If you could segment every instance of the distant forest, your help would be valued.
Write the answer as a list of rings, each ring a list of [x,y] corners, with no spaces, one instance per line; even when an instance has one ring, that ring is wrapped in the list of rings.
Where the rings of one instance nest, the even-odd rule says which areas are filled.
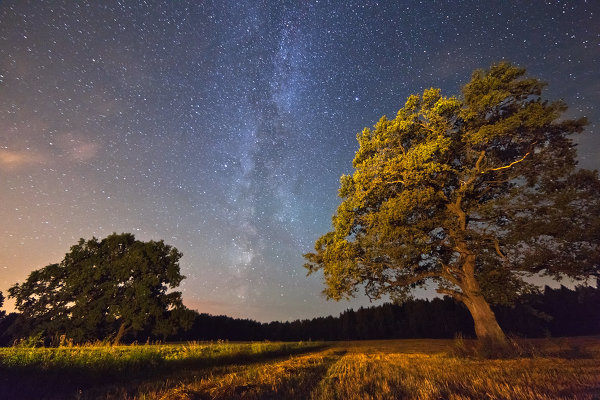
[[[259,323],[255,321],[203,314],[197,315],[191,329],[177,336],[177,340],[282,340],[286,341],[309,340],[351,340],[417,338],[452,338],[459,334],[465,337],[475,337],[473,321],[465,306],[448,297],[429,300],[412,300],[399,305],[389,303],[384,305],[345,311],[337,317],[333,316],[287,322]],[[529,295],[513,306],[495,306],[494,310],[501,326],[507,333],[522,337],[571,336],[600,334],[600,289],[580,286],[573,291],[563,286],[555,290],[546,286],[542,294]]]
[[[168,337],[168,341],[194,341],[217,340],[246,341],[268,340],[272,341],[347,340],[417,338],[452,338],[460,334],[465,337],[475,337],[473,321],[465,306],[448,297],[426,300],[418,299],[408,301],[400,305],[388,304],[355,310],[350,309],[335,317],[331,316],[288,322],[278,322],[262,323],[247,319],[236,319],[225,316],[215,316],[193,311],[193,324],[189,329]],[[562,286],[556,289],[546,286],[542,293],[523,297],[514,306],[495,306],[494,311],[504,332],[521,337],[600,335],[600,288],[579,286],[572,290]],[[0,340],[2,345],[10,345],[14,340],[10,333],[10,327],[19,315],[13,312],[0,320]],[[159,339],[140,332],[137,337],[131,336],[125,337],[125,342],[153,340]]]

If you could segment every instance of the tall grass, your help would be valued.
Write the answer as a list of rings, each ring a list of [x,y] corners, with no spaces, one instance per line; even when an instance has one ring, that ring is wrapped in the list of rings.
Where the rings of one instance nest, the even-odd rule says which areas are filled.
[[[22,347],[0,348],[0,398],[35,398],[56,393],[56,398],[64,398],[73,393],[98,385],[126,383],[147,379],[160,380],[183,369],[201,369],[230,364],[242,364],[309,350],[321,344],[312,342],[284,343],[279,342],[235,343],[224,342],[212,343],[197,342],[181,344],[110,346],[97,345],[75,346],[48,348],[34,348]]]
[[[154,367],[176,361],[195,363],[202,361],[211,362],[218,360],[233,358],[238,359],[256,355],[266,355],[274,353],[292,353],[297,350],[313,347],[319,344],[312,342],[283,343],[273,342],[237,343],[222,342],[214,343],[193,342],[184,344],[142,345],[111,346],[107,345],[89,345],[51,348],[25,347],[0,348],[0,369],[38,369],[47,370],[68,368],[69,369],[109,370],[119,372],[127,368],[139,366]]]

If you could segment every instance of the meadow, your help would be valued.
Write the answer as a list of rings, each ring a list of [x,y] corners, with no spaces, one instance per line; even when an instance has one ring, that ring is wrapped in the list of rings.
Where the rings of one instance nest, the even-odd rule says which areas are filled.
[[[0,348],[0,398],[152,399],[390,399],[598,399],[600,395],[600,337],[518,340],[520,355],[499,359],[488,359],[467,351],[474,343],[467,340],[436,340],[432,339],[338,342],[273,343],[269,342],[241,343],[194,343],[161,345],[105,346],[81,346],[50,348]]]

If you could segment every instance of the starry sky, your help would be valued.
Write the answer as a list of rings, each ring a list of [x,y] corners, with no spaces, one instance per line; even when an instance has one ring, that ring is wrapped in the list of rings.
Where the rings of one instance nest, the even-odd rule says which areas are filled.
[[[580,165],[600,169],[600,2],[594,1],[252,1],[97,1],[1,0],[0,7],[0,291],[23,279],[33,270],[58,261],[79,238],[104,237],[113,232],[132,232],[139,240],[162,239],[182,251],[181,270],[187,277],[181,287],[185,304],[202,312],[271,321],[336,314],[347,308],[370,304],[364,296],[350,302],[329,302],[321,295],[322,275],[306,277],[302,254],[312,250],[315,240],[330,229],[330,218],[336,208],[340,174],[351,172],[351,161],[357,148],[356,133],[385,115],[394,116],[409,94],[439,86],[446,95],[457,94],[474,69],[505,59],[528,68],[529,73],[550,83],[545,97],[564,100],[571,106],[567,116],[587,116],[591,122],[585,133],[578,137]]]

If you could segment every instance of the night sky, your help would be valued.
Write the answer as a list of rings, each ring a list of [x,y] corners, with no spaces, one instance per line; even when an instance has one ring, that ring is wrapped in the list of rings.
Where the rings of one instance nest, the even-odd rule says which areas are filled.
[[[545,97],[564,100],[571,106],[567,116],[587,116],[592,123],[578,139],[581,166],[600,169],[600,1],[382,1],[77,1],[5,0],[0,3],[0,290],[5,290],[35,269],[60,260],[78,238],[104,237],[113,232],[132,232],[139,240],[162,239],[182,251],[183,295],[185,305],[203,312],[268,321],[315,317],[370,303],[363,297],[351,302],[327,302],[322,295],[322,274],[306,278],[302,254],[312,250],[315,240],[330,229],[331,216],[336,208],[340,174],[351,172],[351,162],[357,147],[356,133],[373,124],[384,114],[394,116],[409,94],[439,86],[446,95],[456,94],[474,69],[505,59],[528,68],[529,73],[550,83]]]

